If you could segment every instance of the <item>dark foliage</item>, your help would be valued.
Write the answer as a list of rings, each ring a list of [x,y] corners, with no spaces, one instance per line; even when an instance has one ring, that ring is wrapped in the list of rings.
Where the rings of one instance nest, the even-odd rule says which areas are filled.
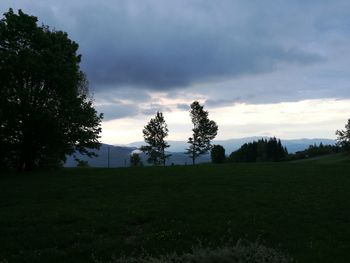
[[[249,162],[270,161],[277,162],[282,160],[288,155],[287,148],[283,147],[280,140],[274,137],[267,140],[268,139],[263,139],[242,145],[240,149],[236,151],[231,153],[228,160],[232,162]]]
[[[164,140],[168,133],[168,128],[162,113],[161,112],[157,112],[155,117],[151,119],[149,123],[144,127],[143,132],[144,140],[148,145],[139,148],[148,155],[148,162],[154,165],[158,165],[162,164],[165,165],[166,159],[171,156],[165,153],[165,149],[169,147],[169,144]]]
[[[143,164],[139,154],[135,153],[133,153],[130,157],[130,166],[135,167],[139,166],[143,166]]]
[[[203,109],[203,106],[200,105],[198,101],[194,101],[191,105],[190,115],[194,128],[192,129],[193,133],[192,137],[187,140],[190,145],[186,152],[191,158],[194,166],[197,157],[204,154],[208,153],[212,148],[211,141],[217,136],[218,127],[216,123],[208,118],[208,112]]]
[[[87,168],[91,166],[89,164],[88,161],[78,159],[76,160],[77,164],[77,167],[80,168]]]
[[[88,148],[99,148],[98,140],[102,115],[98,116],[88,95],[86,78],[79,67],[81,56],[76,54],[78,48],[78,44],[69,39],[67,33],[60,31],[50,30],[48,26],[38,26],[36,17],[27,15],[20,10],[15,14],[11,8],[0,22],[0,168],[16,167],[20,170],[31,170],[36,167],[42,167],[62,164],[66,155],[78,151],[83,154],[94,155]]]
[[[211,150],[211,159],[213,163],[224,163],[226,158],[225,154],[225,150],[223,146],[219,145],[214,145],[212,149]]]
[[[337,130],[336,132],[337,137],[338,135],[337,141],[338,145],[345,151],[350,152],[350,118],[345,126],[345,130]]]

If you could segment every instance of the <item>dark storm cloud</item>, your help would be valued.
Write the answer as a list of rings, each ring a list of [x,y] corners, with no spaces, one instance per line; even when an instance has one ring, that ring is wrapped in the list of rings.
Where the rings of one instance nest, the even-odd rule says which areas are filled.
[[[162,91],[168,98],[207,99],[205,103],[208,107],[220,107],[232,105],[237,102],[257,104],[320,98],[349,98],[350,55],[350,0],[322,0],[295,1],[255,0],[246,1],[230,0],[213,1],[183,0],[172,1],[156,0],[103,0],[99,1],[85,0],[48,0],[44,1],[20,0],[16,1],[2,0],[0,4],[1,14],[10,8],[19,9],[39,17],[39,22],[69,33],[69,37],[79,43],[82,56],[82,68],[87,74],[94,97],[103,103],[97,104],[98,110],[105,113],[105,120],[145,114],[154,114],[157,110],[168,111],[166,106],[158,105],[151,93],[155,91]],[[179,103],[176,108],[188,111],[190,106]]]
[[[127,85],[146,89],[167,90],[186,86],[196,83],[272,71],[281,63],[293,63],[308,64],[319,60],[319,56],[295,47],[285,46],[282,42],[271,37],[270,27],[274,28],[283,16],[279,15],[273,20],[269,14],[271,9],[276,12],[281,11],[288,15],[287,6],[276,5],[268,2],[263,5],[256,0],[250,4],[234,1],[224,1],[217,3],[190,1],[118,1],[107,0],[98,2],[92,1],[44,1],[46,3],[23,1],[23,8],[28,9],[40,17],[41,21],[66,31],[80,44],[80,50],[83,55],[82,66],[95,89],[121,88]]]
[[[102,50],[97,57],[95,54],[87,54],[87,59],[94,62],[91,64],[85,64],[85,68],[91,81],[96,84],[114,84],[117,86],[126,85],[135,85],[151,89],[166,90],[176,87],[184,87],[194,83],[208,81],[220,78],[225,78],[243,75],[244,74],[256,74],[273,70],[278,62],[290,62],[309,63],[320,60],[318,56],[309,54],[295,50],[287,50],[274,46],[264,46],[260,44],[248,44],[233,42],[229,43],[224,39],[219,39],[220,36],[210,39],[203,37],[205,39],[196,38],[193,43],[190,43],[186,36],[177,40],[163,43],[161,47],[157,48],[143,49],[142,45],[125,52],[120,53],[116,50],[114,54],[109,54],[110,50]],[[227,46],[223,47],[216,41],[223,41]]]

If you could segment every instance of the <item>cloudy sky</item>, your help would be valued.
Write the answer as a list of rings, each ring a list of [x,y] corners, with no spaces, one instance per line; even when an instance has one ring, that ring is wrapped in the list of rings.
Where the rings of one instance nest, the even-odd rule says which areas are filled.
[[[218,139],[223,139],[253,136],[276,136],[284,139],[297,138],[335,138],[335,130],[343,127],[350,114],[350,0],[296,0],[292,1],[274,0],[227,1],[183,0],[172,1],[160,0],[68,0],[0,0],[0,10],[2,14],[10,7],[37,16],[40,22],[65,32],[80,45],[79,51],[83,57],[81,68],[86,72],[95,101],[96,108],[104,114],[102,141],[106,143],[121,144],[142,140],[142,128],[158,110],[163,111],[170,130],[169,140],[185,140],[191,135],[191,125],[188,111],[190,102],[197,100],[204,104],[210,115],[219,125]]]

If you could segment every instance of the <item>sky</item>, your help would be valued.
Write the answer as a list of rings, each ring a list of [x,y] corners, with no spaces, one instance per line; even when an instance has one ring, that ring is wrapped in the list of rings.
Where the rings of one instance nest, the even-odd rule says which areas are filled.
[[[240,1],[230,0],[207,1],[191,0],[166,1],[162,0],[59,0],[18,0],[14,1],[0,0],[0,11],[4,14],[10,7],[38,17],[40,24],[48,25],[53,29],[67,32],[70,38],[79,44],[79,52],[82,56],[81,69],[87,74],[96,109],[104,114],[101,142],[113,144],[125,144],[142,140],[142,129],[157,111],[162,111],[168,124],[170,140],[186,140],[191,134],[191,123],[188,106],[196,99],[203,104],[209,115],[219,126],[218,139],[238,138],[252,136],[275,136],[283,139],[304,138],[335,138],[335,130],[343,128],[350,115],[350,1],[334,0],[263,0]]]

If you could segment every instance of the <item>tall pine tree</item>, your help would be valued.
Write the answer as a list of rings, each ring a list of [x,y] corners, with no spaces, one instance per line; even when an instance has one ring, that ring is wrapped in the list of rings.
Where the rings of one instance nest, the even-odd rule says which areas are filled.
[[[218,127],[216,123],[208,118],[208,112],[203,109],[203,106],[200,105],[198,101],[194,101],[191,105],[190,115],[194,128],[192,129],[193,133],[192,137],[187,140],[190,145],[187,149],[186,153],[191,157],[193,165],[195,164],[195,160],[201,155],[206,154],[212,148],[211,141],[217,136]]]
[[[147,144],[146,146],[142,146],[140,149],[148,155],[147,161],[154,165],[158,165],[162,164],[165,165],[166,159],[171,156],[165,153],[165,149],[169,147],[169,144],[164,140],[168,135],[168,128],[162,113],[161,112],[157,112],[154,118],[152,118],[148,124],[144,127],[143,132],[144,139]]]

